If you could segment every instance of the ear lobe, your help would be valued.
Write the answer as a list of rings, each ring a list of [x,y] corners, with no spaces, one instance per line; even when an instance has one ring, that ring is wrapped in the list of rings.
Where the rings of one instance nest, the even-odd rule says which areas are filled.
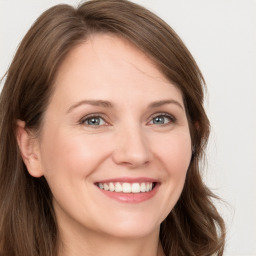
[[[34,136],[33,138],[33,134],[28,131],[25,127],[25,122],[20,120],[17,120],[16,125],[16,137],[17,141],[21,154],[23,160],[27,168],[27,169],[31,176],[36,177],[41,177],[43,174],[41,166],[40,153],[39,148],[38,141]]]

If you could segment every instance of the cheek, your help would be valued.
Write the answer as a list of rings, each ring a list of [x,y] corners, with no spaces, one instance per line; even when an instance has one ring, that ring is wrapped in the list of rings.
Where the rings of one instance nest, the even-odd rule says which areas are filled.
[[[160,165],[160,169],[164,176],[163,182],[162,184],[161,205],[159,208],[163,217],[162,219],[165,219],[171,211],[177,202],[182,192],[184,185],[188,168],[191,160],[191,141],[189,132],[185,133],[173,133],[161,140],[158,140],[159,143],[155,147],[155,154],[159,161]]]
[[[93,136],[87,136],[79,134],[75,135],[63,134],[60,133],[50,137],[44,141],[42,148],[42,165],[44,170],[45,176],[50,176],[60,174],[67,176],[70,178],[79,176],[83,178],[90,175],[105,158],[107,158],[109,150],[106,146],[110,144],[108,142],[103,146],[100,139]]]
[[[180,132],[170,133],[170,135],[166,136],[161,139],[159,137],[156,142],[154,148],[156,154],[161,161],[164,165],[167,172],[171,175],[179,177],[185,175],[187,170],[190,163],[192,153],[191,148],[191,140],[189,131],[186,132]]]

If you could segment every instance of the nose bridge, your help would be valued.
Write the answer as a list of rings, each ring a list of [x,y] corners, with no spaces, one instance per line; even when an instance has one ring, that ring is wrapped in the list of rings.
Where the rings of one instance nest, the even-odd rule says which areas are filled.
[[[115,139],[115,150],[113,154],[114,161],[119,164],[124,164],[133,167],[144,165],[150,161],[150,152],[148,140],[145,131],[141,125],[132,123],[134,124],[127,124],[121,127],[121,126],[117,129]]]

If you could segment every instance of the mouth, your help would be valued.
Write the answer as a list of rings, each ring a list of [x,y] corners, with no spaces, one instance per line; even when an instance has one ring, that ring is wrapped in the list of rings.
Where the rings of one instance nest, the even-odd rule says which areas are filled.
[[[127,178],[119,179],[101,181],[94,183],[97,187],[104,195],[108,197],[116,200],[120,202],[129,203],[140,203],[148,200],[155,196],[160,186],[160,182],[152,179],[146,178],[133,179]]]
[[[152,191],[156,186],[157,182],[136,182],[132,183],[126,182],[99,182],[95,184],[101,189],[107,191],[121,193],[131,193],[135,194],[140,193],[146,193]]]

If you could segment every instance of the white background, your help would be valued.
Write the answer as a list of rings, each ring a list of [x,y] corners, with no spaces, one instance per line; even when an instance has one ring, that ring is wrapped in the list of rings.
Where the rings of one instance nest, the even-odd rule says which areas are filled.
[[[227,223],[227,245],[225,255],[230,256],[256,256],[256,123],[256,0],[137,0],[133,1],[139,3],[156,13],[171,25],[184,41],[195,58],[205,77],[208,87],[208,92],[205,105],[212,125],[212,132],[208,149],[208,165],[204,172],[205,180],[215,193],[224,199],[227,203],[217,204]],[[79,0],[0,0],[0,76],[3,76],[9,65],[20,41],[33,22],[44,10],[53,5],[60,3],[77,4]]]

